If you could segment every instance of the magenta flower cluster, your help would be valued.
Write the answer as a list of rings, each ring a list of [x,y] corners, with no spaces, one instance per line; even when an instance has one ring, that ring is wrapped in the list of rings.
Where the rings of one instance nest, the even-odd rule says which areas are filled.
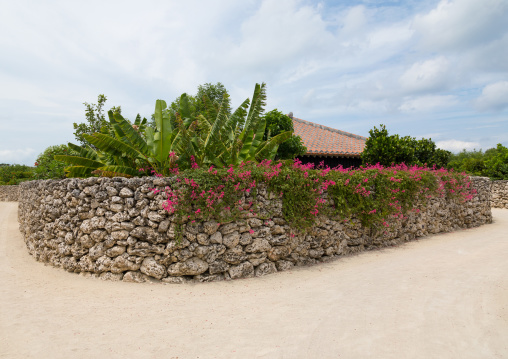
[[[448,196],[464,201],[470,201],[476,193],[465,173],[458,173],[442,169],[414,166],[409,167],[403,164],[385,168],[378,164],[351,169],[340,166],[333,168],[325,167],[323,163],[315,169],[312,163],[305,164],[296,158],[292,163],[274,162],[265,159],[259,163],[249,162],[226,168],[215,168],[211,166],[207,169],[200,168],[191,156],[191,169],[179,173],[174,186],[165,188],[164,209],[171,214],[177,214],[184,220],[203,220],[214,218],[221,222],[258,215],[255,199],[259,184],[263,183],[269,192],[283,198],[283,214],[286,220],[296,228],[301,229],[311,226],[320,214],[337,216],[347,220],[355,217],[367,225],[378,224],[385,227],[389,227],[389,218],[404,220],[409,212],[419,213],[422,206],[431,198]]]

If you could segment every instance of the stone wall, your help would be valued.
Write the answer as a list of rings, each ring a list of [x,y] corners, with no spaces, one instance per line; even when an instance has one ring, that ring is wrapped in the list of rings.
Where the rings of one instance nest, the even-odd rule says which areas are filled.
[[[18,185],[0,185],[0,202],[5,201],[9,202],[13,202],[18,201],[19,187]]]
[[[431,234],[478,226],[492,221],[490,206],[490,181],[486,178],[473,178],[473,185],[478,191],[478,196],[465,204],[441,198],[430,199],[426,207],[402,220],[392,220],[389,227],[378,231],[363,227],[358,223],[331,218],[321,217],[313,228],[306,234],[294,234],[282,217],[282,200],[259,188],[257,199],[245,198],[257,201],[260,214],[272,213],[270,219],[246,218],[230,223],[219,224],[214,221],[184,224],[182,231],[183,238],[178,239],[175,218],[162,209],[163,193],[154,194],[150,188],[162,189],[173,182],[170,178],[139,178],[99,178],[34,181],[22,183],[19,201],[19,223],[29,252],[38,260],[69,271],[108,279],[140,282],[157,281],[172,283],[224,280],[264,275],[289,269],[296,265],[307,265],[366,250],[398,244]]]
[[[508,208],[508,180],[497,180],[492,182],[492,190],[491,207],[496,208]]]

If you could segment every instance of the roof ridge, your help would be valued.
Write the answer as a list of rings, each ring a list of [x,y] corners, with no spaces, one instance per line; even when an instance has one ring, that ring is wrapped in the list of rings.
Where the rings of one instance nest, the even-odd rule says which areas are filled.
[[[321,129],[326,130],[350,137],[363,140],[367,140],[367,137],[357,135],[340,130],[329,127],[315,123],[301,119],[294,117],[291,119],[303,123],[308,124]]]

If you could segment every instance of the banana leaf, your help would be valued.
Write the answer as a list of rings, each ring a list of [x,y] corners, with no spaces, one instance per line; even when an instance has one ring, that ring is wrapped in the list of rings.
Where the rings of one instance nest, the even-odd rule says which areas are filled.
[[[153,139],[154,146],[152,150],[155,157],[159,163],[164,163],[168,158],[169,153],[171,150],[171,143],[167,140],[170,138],[172,131],[172,127],[170,119],[168,113],[164,111],[167,106],[165,101],[161,100],[156,100],[155,113],[154,113],[157,130],[154,134]]]
[[[104,164],[98,161],[92,160],[88,158],[76,156],[64,155],[55,155],[54,157],[56,160],[64,162],[73,165],[86,167],[95,169],[104,166]]]
[[[64,168],[65,173],[66,171],[66,176],[70,178],[81,177],[81,178],[90,176],[92,171],[93,171],[93,168],[86,167],[82,166],[72,166]]]
[[[85,139],[104,152],[111,154],[118,157],[124,154],[133,158],[142,157],[145,155],[136,149],[125,143],[110,136],[99,133],[94,133],[96,134],[90,135],[84,134]]]
[[[133,128],[131,124],[127,121],[119,114],[113,114],[114,119],[120,128],[124,135],[129,141],[132,145],[129,147],[136,149],[136,152],[147,158],[150,153],[146,142],[138,132]]]
[[[109,172],[113,172],[119,174],[127,175],[132,176],[139,176],[140,171],[135,169],[135,168],[123,166],[110,165],[108,166],[104,166],[98,169],[102,171]]]
[[[72,143],[68,143],[68,147],[80,154],[80,157],[84,157],[89,159],[96,160],[98,159],[97,154],[95,151],[89,148],[78,146]]]
[[[274,157],[269,157],[273,152],[275,156],[278,146],[285,141],[289,139],[293,135],[292,131],[285,131],[273,137],[268,141],[260,148],[256,151],[255,156],[256,160],[261,160],[265,158],[272,159]],[[273,151],[275,147],[275,153]]]

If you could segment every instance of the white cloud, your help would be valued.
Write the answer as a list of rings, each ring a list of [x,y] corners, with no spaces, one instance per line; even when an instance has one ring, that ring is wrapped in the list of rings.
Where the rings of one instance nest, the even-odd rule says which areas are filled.
[[[153,0],[144,3],[128,0],[122,2],[121,17],[116,3],[91,0],[87,3],[47,1],[43,4],[20,0],[4,4],[0,13],[0,33],[9,35],[0,36],[0,142],[5,150],[23,149],[22,143],[28,143],[40,153],[46,146],[72,140],[72,122],[84,122],[83,102],[93,102],[101,92],[108,96],[107,106],[121,105],[126,116],[132,118],[139,112],[144,116],[150,117],[155,99],[160,98],[170,102],[183,92],[195,93],[198,84],[220,81],[228,88],[235,106],[251,95],[254,82],[265,82],[268,86],[267,111],[275,107],[284,112],[293,111],[296,116],[322,123],[338,121],[350,132],[363,133],[380,121],[407,134],[433,129],[456,138],[470,138],[471,134],[449,134],[448,127],[465,132],[457,123],[477,118],[477,109],[501,109],[505,106],[499,90],[489,92],[489,85],[508,80],[508,11],[507,0],[434,0],[430,3],[394,1],[390,2],[366,1],[350,2],[295,0],[217,0],[203,1]],[[490,136],[489,128],[474,132],[480,138]],[[506,120],[495,130],[508,132]],[[479,87],[485,91],[475,103],[474,98]],[[486,111],[484,119],[495,115]]]
[[[15,164],[23,164],[30,163],[37,153],[37,151],[31,148],[23,148],[25,149],[7,150],[0,150],[0,163]]]
[[[436,142],[436,146],[439,148],[443,149],[448,150],[455,153],[459,152],[465,149],[467,150],[480,149],[481,147],[480,143],[476,142],[460,141],[461,140],[450,139],[452,140],[448,140],[440,141]]]
[[[487,42],[482,46],[472,51],[466,56],[464,56],[464,63],[470,73],[491,73],[493,78],[498,78],[500,73],[506,73],[508,70],[508,32],[506,29],[503,38],[495,40],[491,42]]]
[[[469,88],[481,87],[488,83],[498,80],[500,75],[508,71],[508,63],[506,59],[508,55],[508,0],[441,0],[436,7],[429,12],[415,15],[411,28],[415,31],[412,50],[420,56],[427,54],[444,57],[448,60],[449,66],[441,82],[442,88],[436,87],[430,90],[434,92],[444,89],[460,91]]]
[[[365,27],[367,23],[367,18],[365,12],[365,8],[363,5],[359,5],[350,8],[340,22],[340,36],[345,39],[358,39],[359,35],[365,32]],[[342,44],[346,46],[350,45],[350,42],[344,41]]]
[[[484,88],[481,95],[476,99],[475,103],[478,109],[482,111],[499,111],[504,109],[508,107],[508,81],[498,81],[500,82],[493,83],[486,86]]]
[[[469,49],[473,46],[481,45],[488,41],[494,40],[503,34],[502,29],[506,29],[506,20],[508,13],[508,2],[504,0],[441,0],[437,7],[426,14],[420,15],[416,15],[414,21],[414,27],[418,32],[422,40],[421,45],[426,49],[433,51],[448,51]]]
[[[408,25],[404,23],[400,24],[397,24],[385,26],[380,28],[373,32],[369,34],[368,40],[372,47],[378,49],[383,49],[392,48],[392,50],[400,50],[397,48],[406,43],[410,40],[413,35],[414,31],[410,29]]]
[[[438,57],[422,62],[418,62],[412,65],[399,79],[400,84],[403,90],[410,92],[426,92],[444,90],[447,86],[450,75],[450,62],[444,57]]]
[[[216,54],[215,62],[227,68],[240,70],[246,72],[256,72],[269,74],[288,65],[293,66],[307,60],[314,58],[313,54],[322,53],[333,39],[331,33],[326,30],[326,24],[320,15],[318,8],[300,4],[300,1],[290,0],[280,0],[276,1],[263,1],[257,11],[243,21],[240,30],[240,38],[223,47],[224,51]]]
[[[450,95],[445,95],[441,96],[437,95],[430,95],[428,96],[424,96],[413,98],[406,100],[400,105],[399,110],[403,112],[428,112],[444,108],[449,108],[455,106],[458,102],[456,96]]]

